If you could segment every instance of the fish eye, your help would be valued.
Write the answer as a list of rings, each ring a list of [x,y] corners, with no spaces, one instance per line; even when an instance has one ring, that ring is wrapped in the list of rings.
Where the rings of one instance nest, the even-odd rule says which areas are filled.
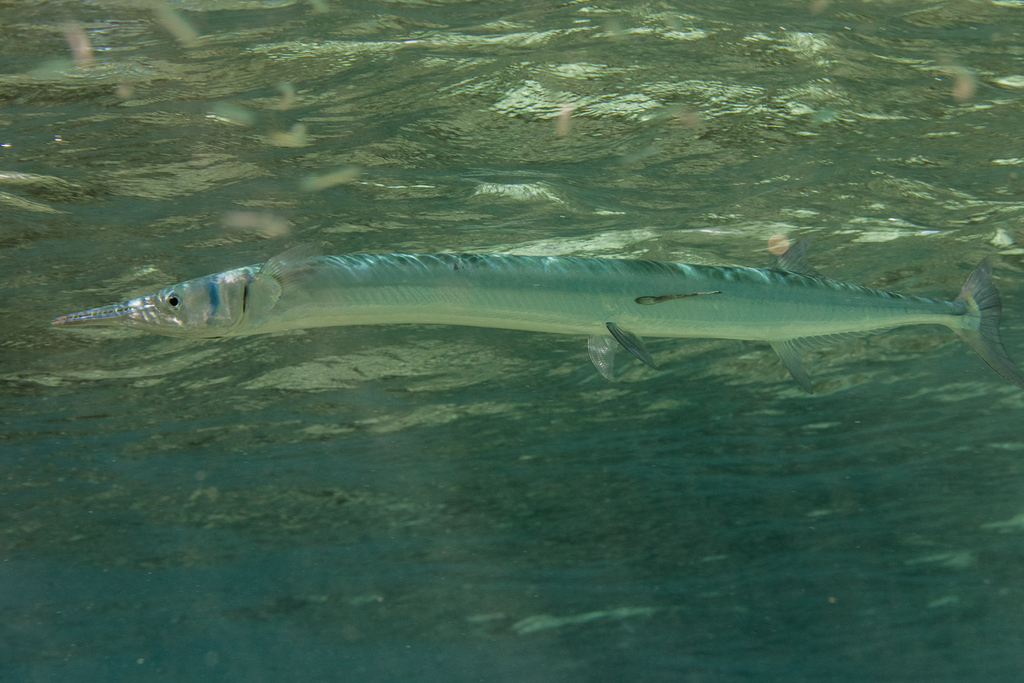
[[[167,304],[173,308],[177,308],[179,304],[179,299],[176,293],[172,292],[167,296],[166,300]]]

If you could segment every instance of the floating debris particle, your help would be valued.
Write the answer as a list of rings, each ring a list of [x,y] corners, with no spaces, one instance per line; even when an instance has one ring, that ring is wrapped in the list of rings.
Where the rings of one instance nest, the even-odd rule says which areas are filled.
[[[939,598],[928,603],[927,608],[932,609],[948,606],[959,602],[959,597],[950,595]]]
[[[990,530],[998,530],[1002,532],[1006,532],[1018,530],[1024,530],[1024,512],[1004,521],[981,524],[980,528]]]
[[[666,109],[666,113],[670,120],[675,123],[694,130],[699,130],[701,127],[701,117],[698,111],[690,107],[683,105],[669,105]]]
[[[567,103],[563,103],[560,108],[556,121],[556,134],[564,138],[570,132],[571,122],[571,118],[575,110],[574,105]]]
[[[963,67],[955,67],[953,70],[954,83],[952,93],[954,100],[961,102],[966,101],[973,97],[977,90],[977,79],[972,71]]]
[[[779,256],[786,252],[790,246],[790,241],[784,234],[773,234],[768,240],[768,249],[770,253]]]
[[[277,84],[277,89],[282,94],[278,102],[278,110],[286,110],[292,107],[296,98],[296,92],[294,86],[288,82],[281,82]]]
[[[75,22],[65,22],[62,26],[63,33],[68,43],[75,64],[79,67],[87,67],[91,66],[93,62],[91,45],[86,34],[81,26]]]
[[[506,615],[500,612],[489,613],[466,616],[466,621],[476,624],[485,623],[505,619]]]
[[[1000,247],[1007,247],[1015,245],[1015,241],[1011,235],[1003,228],[998,228],[990,242],[993,246]]]
[[[226,229],[253,232],[268,238],[286,235],[290,231],[291,225],[288,220],[269,212],[249,211],[229,211],[222,216],[222,226]]]
[[[352,166],[348,166],[323,175],[315,176],[309,176],[302,180],[300,184],[301,191],[312,192],[319,191],[333,186],[350,182],[354,180],[360,175],[361,171],[358,167]]]
[[[228,102],[218,102],[213,105],[211,109],[213,116],[221,120],[239,125],[251,126],[256,123],[256,113],[249,109],[240,105]]]
[[[307,132],[307,127],[301,123],[297,123],[292,126],[291,131],[274,131],[268,134],[268,138],[271,143],[280,147],[302,147],[309,144],[309,138]]]
[[[182,44],[188,46],[195,45],[199,39],[199,33],[166,2],[158,1],[152,5],[153,12],[158,21]]]
[[[654,614],[658,609],[649,607],[643,607],[631,608],[625,607],[609,610],[597,611],[563,617],[557,617],[550,615],[538,615],[525,618],[512,625],[511,629],[519,635],[523,635],[543,630],[584,623],[600,619],[612,618],[617,619],[636,616],[648,616]]]
[[[1017,88],[1024,88],[1024,75],[1012,75],[994,79],[993,82],[1004,87]]]

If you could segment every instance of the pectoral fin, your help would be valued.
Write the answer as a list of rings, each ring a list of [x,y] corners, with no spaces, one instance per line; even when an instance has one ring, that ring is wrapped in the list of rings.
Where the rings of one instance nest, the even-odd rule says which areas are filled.
[[[803,365],[796,340],[787,340],[783,341],[770,342],[772,347],[782,361],[784,365],[802,389],[808,393],[813,393],[813,388],[809,377]]]
[[[264,320],[281,296],[283,290],[290,282],[306,271],[308,258],[318,255],[318,250],[314,244],[304,243],[289,249],[265,262],[257,273],[246,286],[244,297],[244,309],[250,324],[257,324]]]
[[[609,335],[599,335],[595,334],[588,337],[588,349],[591,360],[602,376],[611,381],[615,381],[614,374],[614,356],[617,345],[616,339]]]
[[[652,368],[658,369],[645,346],[642,338],[623,328],[612,322],[609,322],[605,325],[613,337],[628,351],[634,356]]]
[[[319,248],[313,243],[301,243],[271,258],[263,264],[256,277],[269,276],[279,280],[286,280],[294,273],[306,264],[307,260],[320,254]]]

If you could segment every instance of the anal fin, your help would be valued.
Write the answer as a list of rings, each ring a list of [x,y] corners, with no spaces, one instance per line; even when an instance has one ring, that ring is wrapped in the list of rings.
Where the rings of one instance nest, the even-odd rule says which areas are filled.
[[[605,325],[616,341],[634,356],[652,368],[658,369],[646,347],[642,338],[623,328],[613,322],[609,322]]]
[[[809,394],[813,394],[813,387],[810,379],[802,363],[798,346],[798,340],[786,340],[780,341],[769,342],[789,372],[803,390]]]

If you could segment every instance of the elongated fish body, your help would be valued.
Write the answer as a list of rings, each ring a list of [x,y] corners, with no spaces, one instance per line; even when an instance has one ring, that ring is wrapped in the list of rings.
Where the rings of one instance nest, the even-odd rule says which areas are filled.
[[[591,359],[604,376],[612,379],[614,350],[619,345],[654,367],[642,336],[723,338],[768,341],[803,388],[812,389],[799,357],[800,350],[848,336],[914,324],[938,324],[950,327],[1006,379],[1024,388],[1024,377],[1005,353],[998,336],[1000,304],[985,261],[973,274],[954,301],[928,299],[847,284],[820,276],[805,262],[805,241],[787,251],[772,268],[721,267],[620,259],[462,254],[366,254],[319,256],[300,246],[264,263],[198,278],[131,301],[59,317],[53,324],[124,324],[159,333],[196,338],[247,335],[310,327],[403,323],[466,325],[588,336]]]
[[[767,341],[828,334],[863,332],[915,323],[961,324],[967,304],[905,296],[780,270],[716,267],[646,261],[585,258],[491,255],[405,254],[367,255],[322,256],[306,262],[311,268],[300,287],[284,288],[278,307],[256,325],[236,328],[236,335],[318,326],[405,323],[449,324],[583,335],[607,333],[606,324],[610,321],[637,334],[655,337],[707,337]],[[639,297],[689,292],[718,292],[682,301],[643,305],[636,302]]]

